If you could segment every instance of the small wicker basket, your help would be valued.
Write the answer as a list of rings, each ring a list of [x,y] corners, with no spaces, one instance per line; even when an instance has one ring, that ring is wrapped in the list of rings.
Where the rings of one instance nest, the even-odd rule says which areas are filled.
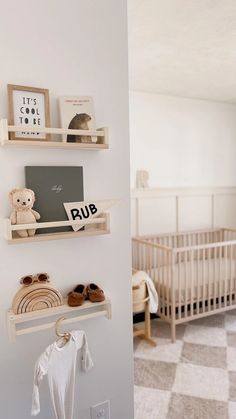
[[[132,286],[133,309],[133,313],[137,313],[144,312],[146,303],[147,302],[149,298],[147,292],[147,288],[146,283],[145,281],[141,281],[140,284]]]

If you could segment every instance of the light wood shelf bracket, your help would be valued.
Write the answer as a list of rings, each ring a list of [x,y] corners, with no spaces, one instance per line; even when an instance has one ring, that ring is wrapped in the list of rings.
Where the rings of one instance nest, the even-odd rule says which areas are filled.
[[[62,306],[51,308],[20,314],[14,314],[10,308],[7,313],[7,322],[9,339],[12,343],[15,341],[17,336],[34,333],[44,330],[54,328],[57,318],[65,315],[66,317],[62,324],[64,325],[92,319],[100,317],[105,317],[108,319],[112,319],[112,313],[111,302],[109,299],[105,299],[105,301],[98,303],[85,302],[84,304],[78,307],[71,307],[66,304],[66,300]],[[38,323],[32,326],[33,322],[37,322]],[[58,317],[53,320],[52,317]]]
[[[9,245],[10,244],[16,244],[34,242],[53,240],[69,239],[73,238],[77,238],[87,236],[92,236],[110,234],[110,218],[108,213],[104,213],[98,218],[94,218],[89,220],[79,221],[65,220],[67,221],[44,222],[40,223],[12,225],[9,218],[3,220],[5,225],[5,237]],[[55,232],[43,234],[37,234],[30,237],[22,238],[15,233],[20,230],[34,229],[39,230],[45,228],[51,228],[68,226],[72,226],[77,225],[85,226],[83,230],[80,230],[76,232],[72,230],[67,232]]]
[[[100,150],[109,148],[109,133],[107,127],[100,128],[94,131],[88,130],[80,130],[57,128],[51,128],[43,127],[45,128],[8,125],[7,119],[0,119],[0,142],[1,146],[6,146],[31,147],[61,149],[74,150],[72,149],[91,150]],[[33,140],[24,139],[20,140],[9,140],[9,132],[33,132],[37,133],[37,132],[54,135],[69,135],[67,134],[97,137],[97,143],[69,143],[57,140],[53,141],[49,141],[45,140],[38,141],[37,139]]]

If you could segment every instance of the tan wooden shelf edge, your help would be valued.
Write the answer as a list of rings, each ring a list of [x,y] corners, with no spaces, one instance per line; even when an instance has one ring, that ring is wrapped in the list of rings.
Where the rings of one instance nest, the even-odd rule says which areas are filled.
[[[5,229],[5,237],[9,245],[10,244],[16,244],[33,242],[49,240],[59,240],[64,239],[77,238],[87,236],[92,236],[108,234],[110,233],[110,218],[108,213],[104,213],[98,218],[94,218],[89,220],[79,221],[74,221],[70,220],[66,221],[61,221],[38,223],[29,224],[13,225],[11,224],[10,219],[4,219]],[[34,229],[38,230],[44,228],[51,228],[68,226],[72,226],[77,225],[85,226],[85,229],[80,231],[56,232],[44,234],[37,234],[31,237],[22,238],[18,236],[14,236],[13,232],[21,230],[30,229]]]
[[[109,148],[109,136],[107,127],[100,128],[94,131],[86,130],[78,130],[58,128],[49,128],[29,127],[9,125],[7,119],[0,119],[0,142],[2,146],[36,147],[53,148],[63,149],[100,150]],[[61,141],[52,141],[42,140],[44,141],[21,139],[23,140],[9,140],[9,132],[37,132],[55,135],[66,135],[70,134],[75,135],[81,135],[85,136],[98,137],[98,143],[69,143]]]
[[[7,320],[9,339],[11,342],[15,342],[17,336],[33,333],[52,328],[54,328],[56,320],[44,322],[44,319],[55,316],[77,314],[77,315],[67,318],[63,321],[63,325],[91,319],[99,317],[107,317],[107,319],[111,319],[112,315],[111,306],[111,301],[107,298],[105,301],[98,303],[85,302],[82,306],[76,307],[69,307],[66,303],[61,306],[40,310],[22,314],[14,314],[10,308],[7,313]],[[31,326],[33,321],[38,321],[42,320],[43,323]],[[30,322],[30,327],[25,325]]]

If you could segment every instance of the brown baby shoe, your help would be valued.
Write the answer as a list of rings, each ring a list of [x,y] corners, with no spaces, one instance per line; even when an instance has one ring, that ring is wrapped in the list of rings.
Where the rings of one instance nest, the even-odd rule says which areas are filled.
[[[88,285],[86,289],[87,296],[91,302],[101,302],[105,300],[105,296],[104,291],[95,284],[93,283],[92,283]]]
[[[85,286],[82,284],[78,284],[74,289],[74,290],[68,293],[68,305],[74,307],[82,305],[87,295]]]

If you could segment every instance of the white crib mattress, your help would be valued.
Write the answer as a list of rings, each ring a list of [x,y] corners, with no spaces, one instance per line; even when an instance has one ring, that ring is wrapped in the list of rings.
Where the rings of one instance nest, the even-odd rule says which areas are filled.
[[[221,258],[221,262],[218,258],[204,261],[183,262],[174,265],[174,279],[173,284],[176,304],[181,299],[181,303],[187,302],[200,300],[227,295],[231,293],[235,292],[236,286],[235,274],[236,270],[236,260],[233,260],[231,264],[229,259],[225,258]],[[165,297],[166,300],[169,291],[169,300],[172,301],[170,267],[166,266],[163,266],[159,268],[154,268],[146,271],[155,283],[157,290],[159,290],[160,297]]]

